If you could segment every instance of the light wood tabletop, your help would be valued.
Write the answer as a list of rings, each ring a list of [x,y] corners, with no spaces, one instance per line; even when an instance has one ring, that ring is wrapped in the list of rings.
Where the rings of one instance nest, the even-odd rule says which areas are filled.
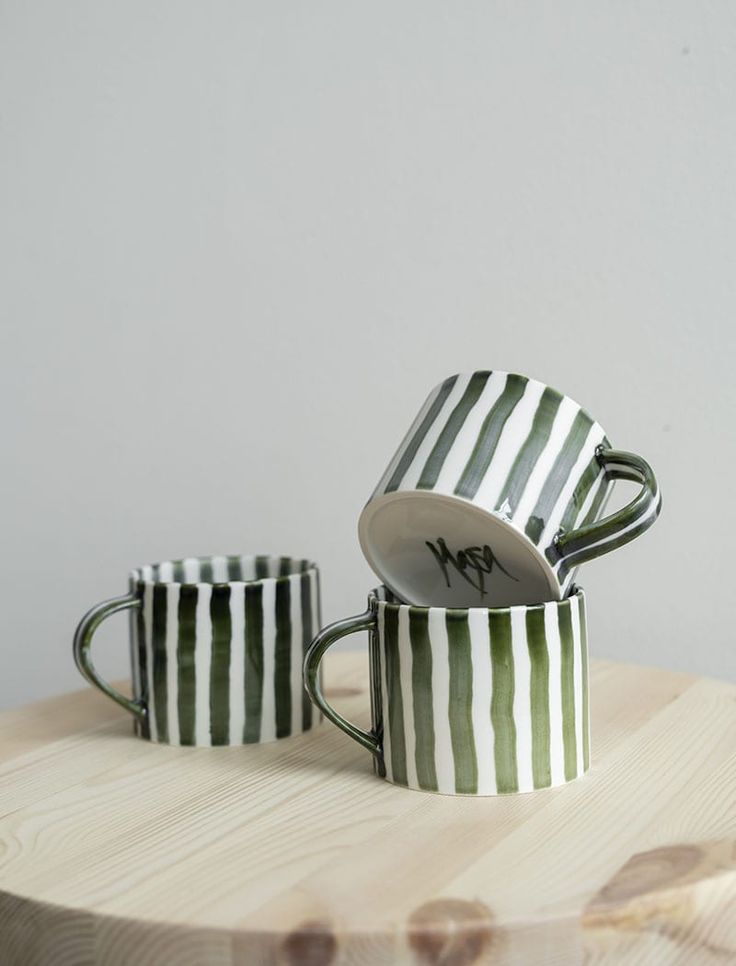
[[[416,964],[466,966],[475,963],[610,963],[695,964],[736,962],[736,685],[659,670],[594,661],[592,668],[592,771],[572,785],[525,795],[494,798],[446,797],[397,788],[374,776],[369,755],[327,722],[313,732],[267,745],[212,749],[163,747],[135,738],[123,712],[91,688],[0,715],[0,957],[1,966],[232,966],[236,964]],[[369,721],[367,659],[359,653],[341,653],[327,663],[327,693],[341,711],[365,726]]]

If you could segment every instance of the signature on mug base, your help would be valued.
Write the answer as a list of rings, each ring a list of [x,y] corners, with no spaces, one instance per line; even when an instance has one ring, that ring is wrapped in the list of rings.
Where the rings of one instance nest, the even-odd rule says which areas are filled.
[[[488,607],[538,603],[560,599],[560,586],[550,576],[550,566],[540,550],[522,536],[512,522],[499,514],[488,512],[462,498],[414,491],[388,493],[374,499],[366,507],[360,519],[359,534],[362,550],[373,570],[400,599],[419,606],[466,607]]]

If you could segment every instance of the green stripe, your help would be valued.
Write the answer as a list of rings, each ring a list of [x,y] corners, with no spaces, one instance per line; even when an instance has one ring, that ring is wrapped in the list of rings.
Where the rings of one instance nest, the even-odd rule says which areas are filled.
[[[211,741],[213,745],[229,744],[229,675],[231,652],[232,625],[230,607],[231,588],[226,585],[214,585],[212,591],[210,601],[210,614],[212,625],[212,647],[210,677],[210,727]]]
[[[276,633],[274,667],[274,679],[276,735],[279,738],[291,735],[291,708],[292,704],[291,687],[291,620],[290,611],[291,589],[289,581],[283,580],[276,583],[275,610]]]
[[[213,570],[211,558],[200,558],[200,571],[199,582],[204,583],[212,583],[213,577]]]
[[[454,490],[455,494],[472,499],[475,495],[487,471],[504,427],[511,413],[523,395],[528,381],[525,377],[509,375],[502,393],[484,420],[472,453]]]
[[[377,628],[369,632],[369,656],[372,685],[370,689],[370,696],[372,729],[378,741],[380,754],[374,757],[374,768],[379,777],[386,777],[385,761],[383,752],[384,744],[384,724],[385,720],[382,696],[382,679],[381,648]]]
[[[608,476],[605,476],[599,487],[594,497],[590,507],[580,525],[581,528],[587,526],[596,521],[612,489],[612,482]]]
[[[563,601],[557,607],[561,654],[561,685],[562,725],[564,748],[565,779],[568,781],[577,776],[577,758],[575,718],[574,666],[575,662],[571,612],[571,605],[569,601]]]
[[[246,710],[244,732],[244,742],[259,742],[261,730],[262,697],[263,685],[263,609],[261,584],[246,583],[244,607],[245,615],[245,650],[244,673],[245,705]]]
[[[564,531],[568,531],[574,527],[575,521],[591,489],[600,475],[601,467],[596,457],[593,457],[580,478],[566,509],[561,521],[561,527]]]
[[[305,655],[313,636],[316,634],[316,629],[313,625],[312,614],[311,585],[311,579],[309,574],[303,573],[300,579],[301,609],[303,649]],[[312,703],[304,687],[302,690],[302,730],[307,730],[312,727]]]
[[[432,654],[428,628],[428,610],[411,608],[409,612],[409,629],[412,654],[412,680],[413,716],[416,739],[415,759],[418,784],[423,789],[437,791],[437,779],[435,765],[435,739],[433,719],[432,683]]]
[[[440,389],[438,394],[418,428],[407,445],[389,481],[385,487],[384,492],[388,493],[397,490],[402,480],[414,459],[421,444],[430,428],[439,415],[458,378],[457,374],[445,380]]]
[[[291,557],[282,557],[279,558],[279,576],[291,576],[293,569],[293,562]]]
[[[407,785],[406,751],[403,718],[403,699],[401,690],[398,624],[398,608],[386,608],[384,614],[384,642],[386,665],[386,679],[388,703],[388,720],[390,736],[391,760],[393,779],[399,784]]]
[[[264,555],[260,555],[255,557],[255,579],[262,579],[269,576],[269,566],[270,558]]]
[[[494,755],[497,792],[502,793],[518,792],[517,760],[516,755],[516,732],[513,709],[515,688],[515,680],[511,628],[511,619],[509,613],[490,612],[489,622],[492,675],[491,717],[494,733]]]
[[[139,697],[144,707],[150,709],[150,697],[148,689],[148,662],[146,644],[146,630],[143,604],[137,608],[136,618],[139,667],[140,691]],[[142,721],[140,727],[140,732],[143,738],[150,738],[150,729],[149,712]]]
[[[490,376],[490,372],[484,371],[473,373],[460,400],[454,408],[440,434],[424,466],[417,484],[417,489],[432,489],[435,485],[449,451],[468,415],[480,396]]]
[[[549,661],[544,623],[544,607],[527,610],[526,615],[527,642],[531,666],[530,688],[532,745],[532,763],[534,788],[548,787],[551,783],[550,739],[549,686]]]
[[[588,653],[586,611],[584,598],[578,595],[578,601],[580,628],[583,700],[582,705],[583,749],[584,770],[587,770],[590,764],[589,706]]]
[[[153,683],[156,724],[159,740],[165,742],[169,741],[167,714],[167,683],[166,679],[167,665],[166,642],[167,604],[167,584],[158,584],[153,587],[152,638],[153,668]]]
[[[174,560],[173,563],[173,581],[179,583],[184,582],[184,567],[183,560]]]
[[[316,568],[311,573],[311,577],[314,583],[314,597],[316,604],[316,612],[313,616],[313,634],[316,635],[319,630],[323,625],[322,621],[320,573]],[[318,721],[323,721],[322,711],[318,712]]]
[[[184,745],[195,745],[195,655],[196,633],[196,612],[198,597],[197,586],[183,585],[180,590],[178,609],[178,643],[177,647],[178,711],[180,742]]]
[[[241,560],[239,556],[232,555],[227,557],[227,568],[228,580],[233,581],[242,581],[243,577]]]
[[[589,509],[577,530],[579,531],[595,522],[598,516],[602,514],[606,503],[612,491],[611,481],[605,477],[595,495]],[[558,571],[558,581],[563,585],[568,574],[576,565],[571,559],[574,552],[566,548],[566,556],[560,564]],[[559,550],[555,545],[547,554],[548,559],[554,564],[559,558]]]
[[[508,474],[497,501],[496,508],[501,508],[507,501],[510,508],[509,516],[515,511],[530,476],[539,457],[549,438],[554,420],[563,397],[554,389],[546,388],[542,395],[532,422],[532,426]]]
[[[467,616],[457,617],[447,613],[446,620],[448,640],[449,672],[449,722],[455,769],[455,789],[457,793],[477,794],[478,779],[476,749],[472,718],[473,666],[470,634]]]
[[[592,425],[590,417],[583,411],[579,410],[543,486],[541,493],[525,527],[525,532],[534,543],[538,543],[547,522],[578,458]]]

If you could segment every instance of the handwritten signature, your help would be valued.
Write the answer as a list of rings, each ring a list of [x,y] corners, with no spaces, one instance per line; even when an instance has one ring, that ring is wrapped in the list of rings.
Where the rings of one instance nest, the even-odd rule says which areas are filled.
[[[491,574],[495,566],[511,579],[518,582],[518,578],[513,576],[500,562],[489,545],[469,547],[458,551],[455,556],[448,548],[443,538],[438,538],[436,544],[430,541],[426,541],[426,545],[430,550],[442,571],[447,587],[451,587],[451,576],[453,569],[466,581],[479,592],[481,599],[486,595],[486,576]]]

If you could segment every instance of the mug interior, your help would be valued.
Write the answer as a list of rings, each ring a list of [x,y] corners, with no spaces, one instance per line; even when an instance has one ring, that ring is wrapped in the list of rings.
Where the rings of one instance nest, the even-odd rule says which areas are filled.
[[[131,577],[134,582],[161,584],[212,584],[238,582],[251,582],[260,580],[285,578],[315,570],[317,566],[309,559],[272,555],[230,555],[193,557],[145,565],[133,571]]]

